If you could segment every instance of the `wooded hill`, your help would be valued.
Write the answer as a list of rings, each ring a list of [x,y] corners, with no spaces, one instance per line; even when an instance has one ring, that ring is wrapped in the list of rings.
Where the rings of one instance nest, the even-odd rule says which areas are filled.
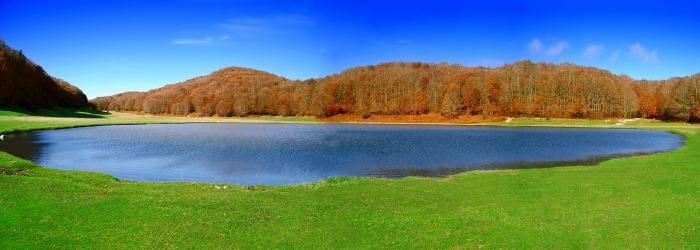
[[[6,45],[3,40],[0,40],[0,106],[7,107],[16,107],[29,109],[48,108],[57,106],[71,108],[90,106],[90,104],[81,90],[63,80],[51,77],[40,67],[24,56],[21,51],[14,50]]]
[[[295,81],[257,70],[234,67],[225,68],[208,75],[145,92],[129,92],[91,100],[100,110],[141,111],[153,114],[194,115],[207,116],[288,115],[309,115],[324,117],[347,113],[367,117],[375,114],[397,115],[438,114],[450,117],[469,115],[498,116],[518,116],[564,118],[627,118],[638,117],[690,121],[698,121],[700,116],[700,75],[657,81],[640,81],[599,69],[571,64],[553,64],[522,61],[495,68],[473,67],[442,63],[438,64],[398,62],[352,68],[323,78]]]

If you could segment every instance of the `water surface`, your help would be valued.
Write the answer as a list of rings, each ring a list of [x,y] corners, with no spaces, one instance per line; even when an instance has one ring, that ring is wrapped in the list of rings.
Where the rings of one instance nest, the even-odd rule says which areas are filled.
[[[6,136],[6,140],[0,143],[0,150],[8,152],[52,168],[89,170],[107,173],[119,178],[137,181],[198,181],[246,184],[283,184],[309,182],[332,176],[356,176],[399,177],[415,175],[424,176],[443,176],[467,170],[537,167],[575,162],[582,162],[614,156],[647,153],[676,149],[684,143],[681,136],[665,132],[622,129],[528,128],[518,127],[378,125],[345,125],[333,124],[315,125],[293,124],[154,124],[150,125],[118,125],[32,132]]]

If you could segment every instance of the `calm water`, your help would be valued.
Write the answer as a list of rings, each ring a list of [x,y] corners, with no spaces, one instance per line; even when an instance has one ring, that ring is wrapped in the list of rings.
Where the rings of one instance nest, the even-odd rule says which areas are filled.
[[[168,125],[131,125],[92,127],[25,133],[7,136],[5,141],[0,142],[0,149],[52,168],[89,170],[108,173],[118,178],[139,181],[198,181],[246,184],[282,184],[308,182],[332,176],[365,176],[398,177],[413,175],[426,176],[443,176],[457,172],[478,169],[541,167],[552,163],[587,161],[620,155],[645,153],[676,149],[684,143],[681,136],[664,132],[618,129],[517,128],[457,126],[347,125],[256,124],[172,124]]]

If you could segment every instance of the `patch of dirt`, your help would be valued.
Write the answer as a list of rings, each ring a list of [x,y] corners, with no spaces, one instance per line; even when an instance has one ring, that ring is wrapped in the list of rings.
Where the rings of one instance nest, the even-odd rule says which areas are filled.
[[[31,169],[12,169],[1,167],[0,168],[0,174],[8,175],[12,175],[25,176],[29,174],[30,170]]]
[[[471,116],[466,115],[462,116],[450,117],[437,114],[409,115],[366,115],[341,114],[320,119],[323,122],[358,122],[381,123],[424,123],[428,124],[433,123],[445,123],[468,124],[487,122],[493,122],[506,121],[505,117]]]

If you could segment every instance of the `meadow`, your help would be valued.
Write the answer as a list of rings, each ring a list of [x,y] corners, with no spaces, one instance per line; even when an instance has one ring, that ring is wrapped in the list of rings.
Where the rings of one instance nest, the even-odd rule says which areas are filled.
[[[55,170],[0,152],[0,248],[347,248],[522,248],[699,248],[700,244],[700,143],[699,126],[650,120],[629,120],[618,126],[619,121],[516,118],[510,121],[492,121],[484,124],[499,126],[615,127],[666,130],[686,136],[685,146],[677,151],[608,160],[593,166],[568,166],[551,168],[465,172],[444,178],[409,177],[398,179],[364,178],[332,178],[313,183],[282,186],[246,186],[212,183],[150,183],[125,181],[103,174],[90,172]],[[195,118],[68,110],[33,112],[0,110],[0,133],[45,129],[114,124],[205,122],[320,122],[309,117]]]

